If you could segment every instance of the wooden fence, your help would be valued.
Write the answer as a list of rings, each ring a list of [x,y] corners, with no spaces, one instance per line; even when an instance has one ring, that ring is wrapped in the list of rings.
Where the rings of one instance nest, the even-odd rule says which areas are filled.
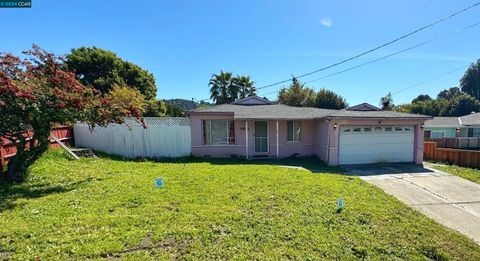
[[[425,141],[432,142],[436,142],[438,148],[447,148],[466,149],[479,150],[480,148],[480,138],[478,137],[458,137],[456,138],[441,138],[435,139],[429,138],[425,139]]]
[[[150,158],[173,157],[187,156],[191,154],[191,137],[190,122],[189,118],[159,117],[147,117],[144,119],[147,126],[146,129],[135,120],[131,118],[127,118],[124,124],[111,124],[106,127],[96,127],[92,130],[86,124],[78,124],[74,126],[74,131],[75,143],[77,147],[87,147],[110,154],[123,156],[129,158],[145,157]]]
[[[426,160],[430,160],[450,163],[460,166],[476,168],[480,167],[480,151],[466,150],[461,149],[443,148],[439,148],[436,142],[424,142],[424,157]]]
[[[8,164],[8,160],[16,154],[16,149],[15,144],[8,140],[0,136],[0,170]],[[73,132],[73,128],[65,126],[57,127],[51,133],[63,142],[69,145],[74,145]],[[55,148],[59,146],[58,144],[51,140],[51,146]],[[34,133],[29,133],[30,136]]]

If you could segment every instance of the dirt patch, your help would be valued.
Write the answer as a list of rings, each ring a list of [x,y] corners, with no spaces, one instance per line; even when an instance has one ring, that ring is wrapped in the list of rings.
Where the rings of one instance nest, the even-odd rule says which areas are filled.
[[[123,250],[123,251],[101,255],[108,260],[116,260],[127,254],[132,253],[139,251],[150,251],[156,249],[164,249],[165,251],[169,251],[173,250],[173,258],[177,259],[185,253],[190,243],[190,240],[181,240],[171,237],[155,243],[153,240],[153,233],[148,233],[145,238],[141,240],[137,246]]]

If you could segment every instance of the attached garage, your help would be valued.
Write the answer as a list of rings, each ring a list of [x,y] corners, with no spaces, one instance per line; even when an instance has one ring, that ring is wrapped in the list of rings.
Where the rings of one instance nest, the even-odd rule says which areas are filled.
[[[415,144],[414,126],[341,126],[339,138],[339,164],[343,165],[356,164],[386,163],[401,162],[414,162],[414,142]]]

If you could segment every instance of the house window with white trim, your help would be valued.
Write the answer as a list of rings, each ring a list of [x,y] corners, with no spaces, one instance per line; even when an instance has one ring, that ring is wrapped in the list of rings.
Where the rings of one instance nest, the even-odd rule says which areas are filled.
[[[287,121],[287,141],[290,142],[296,142],[300,141],[301,137],[301,122],[299,121]]]
[[[203,120],[203,139],[204,145],[218,145],[235,144],[235,134],[234,121],[226,120]]]

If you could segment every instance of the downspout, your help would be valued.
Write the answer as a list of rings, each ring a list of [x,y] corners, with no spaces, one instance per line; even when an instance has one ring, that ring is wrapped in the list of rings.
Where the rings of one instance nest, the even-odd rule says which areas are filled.
[[[329,165],[330,151],[330,136],[331,132],[330,123],[331,121],[330,120],[326,120],[326,121],[328,124],[328,128],[327,145],[327,157],[326,161],[327,165]]]
[[[246,155],[246,159],[248,159],[248,120],[246,120],[245,123],[246,123],[245,126],[245,141],[246,153],[245,157]]]

